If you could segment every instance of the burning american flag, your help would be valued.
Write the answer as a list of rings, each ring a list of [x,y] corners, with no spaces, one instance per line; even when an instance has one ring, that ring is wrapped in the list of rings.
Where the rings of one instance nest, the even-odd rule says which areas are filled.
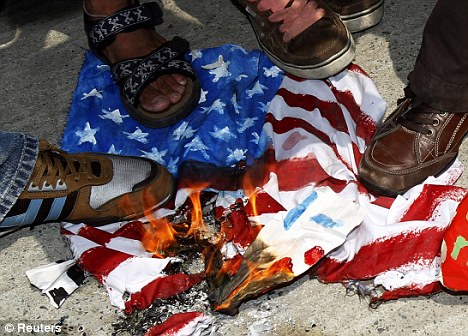
[[[213,310],[235,315],[242,303],[279,286],[283,286],[309,271],[325,282],[339,282],[363,295],[370,295],[373,302],[405,296],[433,293],[440,288],[440,244],[459,204],[467,193],[465,188],[451,186],[464,170],[458,161],[446,172],[437,178],[429,177],[426,184],[417,186],[395,199],[370,194],[357,180],[357,166],[366,146],[384,114],[386,106],[369,77],[356,64],[352,66],[327,80],[306,80],[285,76],[270,103],[255,112],[262,131],[255,137],[253,129],[243,139],[244,149],[238,148],[244,155],[234,164],[224,166],[209,160],[185,160],[182,150],[164,161],[179,162],[179,190],[173,203],[142,220],[96,228],[85,225],[64,225],[64,233],[69,240],[76,262],[96,277],[108,291],[112,304],[128,312],[148,307],[157,299],[168,298],[202,282],[206,282],[208,299]],[[222,108],[223,114],[235,120],[242,106],[213,99],[205,111]],[[187,260],[180,255],[197,255],[203,258],[204,267],[192,273],[180,270],[176,265]],[[197,317],[206,324],[209,319],[205,314],[187,315],[186,326]],[[198,67],[202,79],[210,71]],[[251,137],[256,140],[257,149],[252,149]],[[226,55],[222,60],[229,73]],[[258,97],[252,92],[249,104]],[[217,150],[224,147],[219,139]]]

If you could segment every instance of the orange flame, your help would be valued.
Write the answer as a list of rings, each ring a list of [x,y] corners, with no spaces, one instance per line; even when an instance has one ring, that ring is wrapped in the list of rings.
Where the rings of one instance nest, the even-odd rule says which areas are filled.
[[[156,201],[151,193],[145,193],[142,203],[144,214],[149,223],[150,224],[146,227],[146,231],[142,239],[143,246],[148,251],[153,253],[159,257],[164,257],[165,253],[168,249],[176,244],[177,231],[172,226],[168,220],[164,218],[156,218],[152,210],[151,210]]]
[[[191,225],[189,230],[186,235],[189,236],[192,234],[196,234],[203,230],[204,230],[205,226],[203,221],[203,217],[201,201],[200,196],[203,189],[206,187],[202,185],[197,187],[192,188],[192,192],[189,196],[192,203]]]
[[[249,202],[252,208],[253,216],[258,216],[257,203],[257,197],[258,193],[263,185],[267,182],[268,177],[268,173],[270,170],[270,165],[266,164],[260,159],[259,159],[246,171],[243,177],[242,182],[242,187],[245,194],[249,199]]]
[[[159,219],[152,217],[150,221],[150,224],[145,233],[142,239],[143,246],[146,250],[151,252],[158,256],[162,257],[167,250],[176,243],[176,235],[177,233],[171,225],[165,218]]]
[[[283,258],[262,266],[256,262],[245,260],[244,267],[247,266],[248,270],[248,276],[241,284],[232,290],[228,297],[216,305],[215,310],[220,311],[230,309],[232,305],[239,304],[244,298],[260,295],[268,291],[272,288],[280,284],[291,280],[294,278],[294,274],[292,270],[292,263],[290,258]]]

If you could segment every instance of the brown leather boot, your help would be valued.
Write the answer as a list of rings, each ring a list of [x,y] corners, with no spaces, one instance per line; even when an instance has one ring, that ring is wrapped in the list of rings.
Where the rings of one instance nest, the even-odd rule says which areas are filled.
[[[384,0],[324,0],[329,7],[336,13],[338,14],[351,33],[359,32],[373,27],[381,21],[384,13]]]
[[[321,0],[314,0],[318,7],[325,12],[324,16],[293,38],[285,43],[284,21],[275,22],[278,16],[297,5],[296,0],[289,1],[285,7],[276,11],[272,9],[260,10],[264,5],[261,0],[235,0],[244,8],[251,23],[260,45],[271,61],[284,71],[303,78],[316,79],[329,77],[341,71],[351,63],[355,54],[355,46],[351,35],[339,17]],[[302,4],[308,4],[314,1],[300,0]]]
[[[415,97],[407,97],[377,130],[360,163],[359,170],[359,179],[368,189],[382,195],[393,196],[403,193],[412,187],[423,182],[428,176],[436,176],[445,171],[456,158],[459,148],[468,132],[468,113],[451,113],[433,109]]]

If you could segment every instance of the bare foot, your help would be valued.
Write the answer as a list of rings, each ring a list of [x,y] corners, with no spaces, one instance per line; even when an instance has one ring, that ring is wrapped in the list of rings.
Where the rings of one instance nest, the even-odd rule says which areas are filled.
[[[152,30],[142,28],[131,32],[117,34],[114,42],[103,50],[104,55],[111,65],[120,61],[131,58],[140,57],[148,54],[167,41],[164,38]],[[145,109],[156,113],[164,111],[171,105],[180,101],[185,91],[186,79],[184,75],[178,74],[170,74],[161,76],[144,88],[140,98],[140,105]],[[84,4],[88,13],[105,17],[114,13],[132,4],[134,0],[85,0]]]

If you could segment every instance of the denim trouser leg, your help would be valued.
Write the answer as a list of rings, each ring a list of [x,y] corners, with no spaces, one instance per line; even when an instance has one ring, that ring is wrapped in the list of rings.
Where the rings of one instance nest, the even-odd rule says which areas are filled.
[[[453,112],[468,112],[468,25],[467,21],[468,7],[468,0],[438,0],[425,26],[423,36],[422,45],[418,55],[414,69],[409,77],[409,86],[418,98],[433,108],[444,111]]]
[[[21,193],[24,189],[31,175],[37,159],[39,143],[37,138],[21,133],[13,133],[0,131],[0,225],[5,216],[14,204]]]

